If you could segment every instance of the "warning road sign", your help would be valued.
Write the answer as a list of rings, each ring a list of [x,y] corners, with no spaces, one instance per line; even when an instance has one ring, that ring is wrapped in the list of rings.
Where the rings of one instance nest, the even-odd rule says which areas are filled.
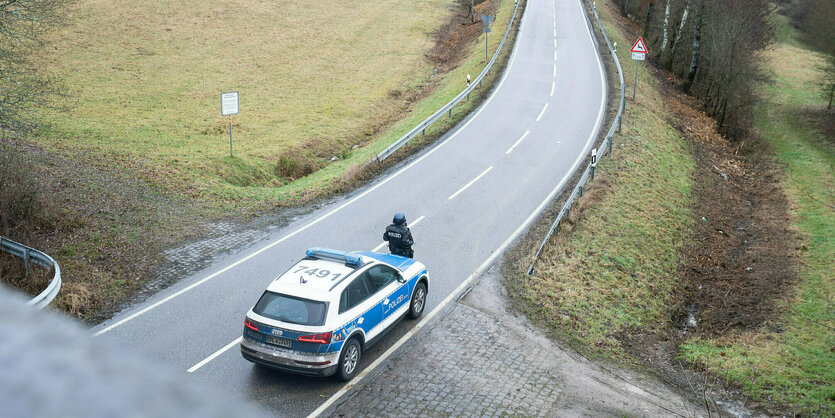
[[[637,53],[641,53],[645,54],[649,52],[648,51],[644,43],[643,38],[639,37],[631,49],[630,52]]]

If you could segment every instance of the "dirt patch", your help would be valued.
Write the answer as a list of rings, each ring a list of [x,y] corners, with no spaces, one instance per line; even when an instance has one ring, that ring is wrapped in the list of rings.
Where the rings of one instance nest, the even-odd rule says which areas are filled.
[[[488,0],[475,5],[474,14],[470,17],[467,5],[461,5],[460,11],[455,13],[452,19],[434,33],[435,45],[427,54],[427,58],[439,67],[440,72],[446,72],[457,67],[466,54],[482,33],[483,25],[480,15],[495,16],[498,5],[498,0]]]
[[[671,113],[670,124],[676,127],[689,142],[697,167],[694,182],[694,214],[698,217],[689,243],[685,246],[680,274],[685,287],[676,298],[681,305],[672,310],[669,332],[664,336],[637,331],[618,336],[627,352],[661,374],[666,381],[677,386],[692,386],[693,392],[706,394],[715,390],[736,392],[735,388],[723,388],[718,379],[689,372],[676,357],[679,345],[694,334],[703,337],[725,336],[766,327],[772,331],[781,332],[777,320],[781,314],[781,303],[797,280],[793,267],[801,242],[790,227],[789,202],[782,187],[782,170],[771,156],[772,152],[764,142],[754,137],[734,142],[718,134],[716,122],[701,110],[697,100],[682,93],[667,73],[657,72]],[[775,414],[787,411],[771,409]],[[756,408],[764,405],[747,405]]]
[[[691,143],[694,157],[698,165],[695,184],[695,212],[699,218],[691,242],[687,245],[682,273],[689,287],[686,310],[678,314],[679,319],[690,324],[700,336],[710,336],[755,329],[769,324],[778,312],[778,303],[797,280],[792,268],[800,242],[791,229],[788,200],[782,187],[782,169],[770,158],[771,152],[763,141],[750,137],[737,143],[729,141],[717,133],[715,122],[699,110],[695,100],[679,93],[666,84],[670,107],[676,118],[670,122],[678,128]]]

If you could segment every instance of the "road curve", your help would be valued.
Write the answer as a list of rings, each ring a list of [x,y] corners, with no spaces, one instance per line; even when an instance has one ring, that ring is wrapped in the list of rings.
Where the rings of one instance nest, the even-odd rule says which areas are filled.
[[[494,259],[554,197],[588,153],[601,126],[606,104],[606,80],[581,0],[529,0],[508,68],[490,98],[470,117],[430,149],[365,188],[338,199],[280,230],[266,243],[259,243],[235,256],[217,262],[199,274],[182,281],[92,330],[98,338],[131,347],[238,398],[254,401],[277,415],[307,415],[344,386],[331,379],[309,378],[269,371],[252,365],[241,357],[236,343],[242,332],[244,315],[274,277],[302,257],[309,246],[321,246],[351,250],[369,250],[379,246],[383,228],[397,210],[406,214],[415,237],[415,256],[427,265],[433,280],[426,311],[434,311],[481,268]],[[363,367],[367,367],[416,323],[405,321],[364,356]]]

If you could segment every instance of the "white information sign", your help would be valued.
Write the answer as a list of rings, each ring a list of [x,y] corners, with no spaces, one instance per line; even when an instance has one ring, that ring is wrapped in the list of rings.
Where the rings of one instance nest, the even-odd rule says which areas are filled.
[[[237,91],[233,92],[226,92],[221,94],[221,101],[222,115],[225,116],[234,115],[239,113],[239,107],[238,92]]]
[[[642,53],[632,52],[632,59],[635,60],[645,60],[646,53]]]

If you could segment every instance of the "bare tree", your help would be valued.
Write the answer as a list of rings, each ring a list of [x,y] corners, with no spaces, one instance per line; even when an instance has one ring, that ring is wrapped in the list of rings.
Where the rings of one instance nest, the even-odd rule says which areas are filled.
[[[32,54],[44,45],[43,36],[46,31],[62,21],[67,6],[70,0],[0,0],[0,129],[3,133],[27,131],[34,126],[34,111],[40,107],[47,106],[57,92],[56,86],[52,79],[41,71],[31,60]]]
[[[679,46],[680,42],[687,20],[688,13],[689,7],[689,1],[686,1],[681,16],[679,25],[670,50],[670,56],[668,59],[668,69],[672,69],[672,66],[675,59],[677,50]]]
[[[690,65],[687,77],[686,88],[689,92],[695,77],[696,73],[698,69],[700,54],[701,31],[703,26],[704,10],[703,4],[704,0],[696,0],[695,10],[696,16],[695,15],[694,31],[692,52]]]
[[[796,17],[799,26],[803,33],[802,39],[808,44],[824,54],[826,58],[821,69],[824,75],[821,85],[823,94],[828,103],[827,109],[831,111],[833,99],[835,95],[835,29],[835,3],[831,0],[805,0],[800,2],[797,8],[799,12]]]
[[[665,52],[668,41],[668,37],[669,33],[668,29],[670,10],[670,0],[665,0],[665,8],[663,24],[663,40],[659,51],[663,54]]]

